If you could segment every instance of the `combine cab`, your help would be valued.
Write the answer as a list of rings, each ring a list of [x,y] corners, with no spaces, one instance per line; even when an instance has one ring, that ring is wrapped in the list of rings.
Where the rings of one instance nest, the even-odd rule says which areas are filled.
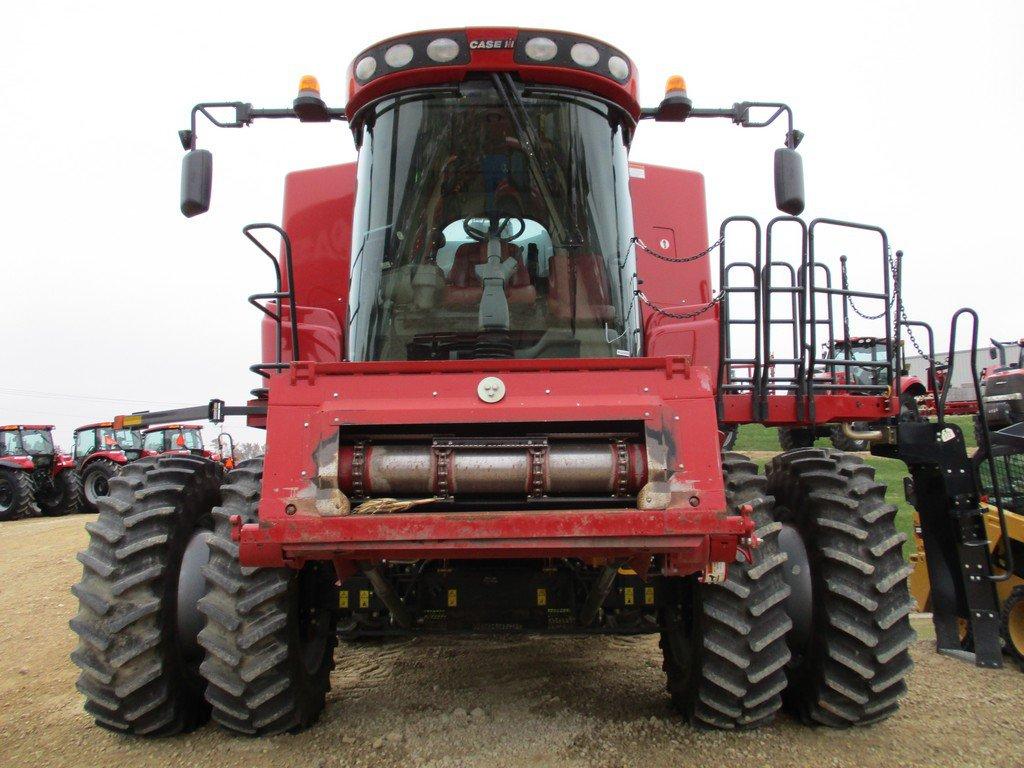
[[[694,108],[681,78],[671,78],[660,106],[640,108],[635,67],[623,51],[571,33],[477,27],[407,35],[370,46],[353,60],[345,109],[325,106],[314,78],[304,77],[292,107],[266,110],[240,101],[196,105],[183,143],[182,212],[194,216],[210,207],[212,155],[197,147],[197,120],[238,128],[269,117],[320,123],[347,120],[359,152],[359,163],[292,173],[286,181],[283,225],[251,225],[243,230],[273,265],[274,288],[249,299],[264,315],[261,384],[245,407],[210,401],[209,419],[240,413],[267,432],[267,457],[242,462],[222,480],[220,464],[195,452],[158,456],[126,466],[101,500],[78,586],[79,687],[97,724],[151,737],[191,729],[208,714],[231,731],[253,735],[300,731],[316,721],[326,702],[338,625],[380,633],[534,632],[659,634],[671,700],[682,715],[703,728],[746,729],[769,723],[785,701],[806,722],[842,728],[872,723],[896,712],[910,665],[910,599],[894,508],[862,459],[829,449],[785,452],[761,475],[753,460],[721,449],[722,436],[744,422],[799,428],[868,421],[873,450],[904,457],[933,494],[920,505],[925,526],[947,526],[955,514],[943,480],[963,451],[955,430],[901,419],[899,265],[881,228],[828,219],[804,223],[800,133],[786,104],[743,101],[721,109]],[[746,128],[785,124],[784,146],[775,150],[775,198],[783,215],[762,226],[750,217],[731,217],[709,246],[703,180],[698,173],[627,161],[640,121],[678,122],[718,118]],[[818,358],[822,342],[837,335],[830,321],[854,298],[878,312],[875,328],[859,331],[885,341],[881,359]],[[822,277],[846,250],[834,237],[859,238],[858,267],[872,272],[872,285],[834,287]],[[126,426],[204,417],[205,409],[125,416]],[[993,625],[976,620],[979,663],[999,654]],[[977,554],[946,536],[952,579],[964,580],[958,558]],[[971,617],[987,596],[979,587],[952,609]],[[959,495],[955,515],[973,521],[978,496]],[[879,372],[867,385],[844,383],[865,365]],[[837,371],[829,381],[812,376],[823,365]]]
[[[71,457],[55,451],[51,425],[0,425],[0,521],[45,515],[52,516],[78,513],[81,509],[81,482]]]
[[[97,512],[97,499],[108,494],[110,480],[126,464],[142,457],[142,436],[138,430],[114,428],[111,421],[81,426],[74,431],[74,441],[73,456],[76,468],[82,480],[84,503],[89,511]]]

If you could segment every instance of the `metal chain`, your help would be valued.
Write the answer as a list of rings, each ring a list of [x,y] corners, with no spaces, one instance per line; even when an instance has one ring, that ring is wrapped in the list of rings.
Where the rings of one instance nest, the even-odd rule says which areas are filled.
[[[636,247],[661,260],[670,263],[679,264],[692,262],[709,255],[712,251],[723,243],[724,238],[721,238],[702,251],[693,255],[684,257],[670,257],[663,254],[659,253],[651,248],[638,236],[634,236],[630,238],[630,247]]]
[[[904,302],[899,302],[899,317],[894,320],[895,325],[903,322],[907,337],[911,342],[918,355],[928,361],[930,366],[934,368],[936,364],[934,359],[927,353],[922,348],[914,335],[907,316]],[[892,274],[894,290],[894,297],[901,294],[901,289],[900,270],[896,260],[890,258],[890,267]]]
[[[650,301],[643,292],[638,290],[636,293],[637,297],[654,311],[665,316],[675,319],[683,320],[692,319],[701,315],[707,312],[722,301],[725,296],[725,292],[720,292],[717,296],[713,297],[707,305],[697,310],[686,313],[678,313],[670,311],[658,306]]]
[[[892,278],[893,292],[888,304],[889,310],[893,307],[896,297],[901,293],[899,261],[889,253],[888,257],[889,267]],[[932,366],[936,363],[922,348],[914,335],[910,326],[904,325],[907,337],[920,357],[927,359]],[[882,318],[885,314],[885,310],[876,315],[868,315],[862,312],[855,304],[852,296],[847,298],[850,306],[857,315],[866,320],[876,320]],[[899,317],[894,318],[894,327],[902,321],[905,325],[908,321],[905,305],[901,300],[899,304]],[[844,287],[848,287],[847,270],[845,260],[841,264],[842,278]],[[896,327],[892,330],[896,336]]]
[[[890,299],[887,308],[878,314],[874,315],[868,315],[861,311],[856,305],[852,296],[845,297],[853,311],[862,318],[868,320],[875,320],[880,319],[885,315],[887,310],[892,308],[896,295],[895,289]],[[841,267],[842,282],[844,289],[848,289],[848,280],[846,262],[842,260]],[[890,257],[890,270],[892,271],[895,282],[896,269],[892,260]]]

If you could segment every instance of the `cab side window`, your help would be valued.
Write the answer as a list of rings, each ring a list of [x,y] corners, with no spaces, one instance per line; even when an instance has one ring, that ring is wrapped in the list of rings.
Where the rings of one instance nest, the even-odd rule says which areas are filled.
[[[95,430],[84,430],[76,434],[74,449],[74,458],[80,458],[86,456],[96,449],[96,437]]]

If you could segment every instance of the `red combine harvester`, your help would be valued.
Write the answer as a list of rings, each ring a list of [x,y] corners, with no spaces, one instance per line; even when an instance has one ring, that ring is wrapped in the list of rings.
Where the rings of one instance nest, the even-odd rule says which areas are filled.
[[[52,435],[53,425],[0,425],[0,521],[45,515],[52,516],[78,513],[81,509],[81,482],[71,457],[56,451]]]
[[[142,457],[142,435],[137,429],[115,429],[111,421],[84,425],[76,429],[73,436],[73,456],[76,468],[82,481],[84,504],[89,511],[97,511],[97,500],[108,493],[109,480],[126,464]]]
[[[183,133],[182,211],[189,217],[208,210],[213,160],[195,144],[197,115],[225,128],[285,117],[313,123],[348,120],[360,161],[288,175],[282,225],[254,224],[243,231],[273,263],[275,289],[249,298],[263,313],[264,359],[253,367],[265,381],[248,404],[126,416],[125,427],[241,414],[267,431],[267,457],[241,463],[222,482],[220,465],[202,456],[159,456],[129,464],[111,484],[80,560],[77,662],[87,711],[104,727],[150,737],[188,730],[208,715],[238,733],[258,735],[304,729],[325,706],[338,622],[376,632],[510,632],[659,633],[672,703],[700,726],[734,729],[765,725],[785,701],[807,722],[843,727],[872,723],[895,712],[911,662],[907,567],[884,488],[860,459],[838,451],[806,449],[783,453],[760,475],[754,461],[720,449],[723,432],[745,422],[794,427],[869,421],[873,451],[906,458],[911,468],[929,554],[940,648],[951,648],[958,615],[973,623],[977,664],[1000,665],[987,547],[976,545],[977,493],[961,435],[953,425],[922,423],[900,408],[898,255],[891,257],[883,229],[827,219],[804,223],[800,139],[788,105],[744,101],[722,109],[693,108],[681,78],[673,78],[658,108],[639,107],[636,68],[624,53],[602,42],[571,33],[505,28],[474,28],[400,36],[367,48],[351,64],[347,107],[328,109],[308,76],[291,108],[261,110],[243,102],[199,103]],[[638,121],[682,122],[719,118],[747,128],[786,123],[785,145],[775,153],[776,203],[785,214],[763,228],[751,217],[730,217],[709,248],[702,176],[695,172],[630,163],[626,156]],[[820,359],[825,310],[854,299],[882,310],[873,335],[886,341],[884,360]],[[823,278],[836,233],[870,239],[870,265],[883,288],[834,287]],[[812,372],[820,366],[876,369],[869,384],[816,381]],[[268,230],[281,238],[280,258],[258,238]],[[711,292],[716,248],[719,294]]]

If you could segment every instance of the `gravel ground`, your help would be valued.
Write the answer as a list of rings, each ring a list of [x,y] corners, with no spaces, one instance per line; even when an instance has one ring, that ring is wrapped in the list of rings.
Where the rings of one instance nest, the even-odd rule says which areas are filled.
[[[210,725],[189,736],[145,742],[97,729],[83,712],[74,684],[76,672],[68,657],[76,642],[66,623],[77,608],[69,588],[81,575],[74,554],[86,543],[85,516],[1,523],[0,533],[0,764],[7,766],[261,766],[325,768],[332,766],[673,766],[732,764],[759,766],[1023,766],[1019,721],[1024,710],[1024,676],[1012,668],[989,672],[936,655],[924,639],[917,644],[909,694],[899,715],[879,725],[854,731],[811,730],[784,716],[774,726],[751,733],[727,734],[692,730],[669,710],[656,638],[419,638],[395,643],[347,645],[339,649],[327,710],[317,726],[302,735],[253,740],[231,736]]]

